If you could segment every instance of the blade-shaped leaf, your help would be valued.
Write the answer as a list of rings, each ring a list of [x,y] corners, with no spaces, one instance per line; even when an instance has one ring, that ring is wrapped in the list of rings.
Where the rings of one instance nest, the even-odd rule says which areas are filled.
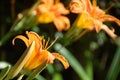
[[[3,80],[8,73],[11,67],[11,65],[8,65],[6,68],[1,71],[0,76],[0,80]]]
[[[82,66],[71,53],[69,50],[68,50],[63,46],[59,43],[56,43],[54,47],[54,49],[64,56],[66,57],[66,58],[69,62],[71,66],[82,80],[90,80],[88,76]]]
[[[8,74],[8,75],[5,80],[8,80],[13,78],[18,74],[25,64],[31,55],[33,50],[35,46],[35,42],[32,42],[30,46],[28,47],[20,58],[10,71]]]

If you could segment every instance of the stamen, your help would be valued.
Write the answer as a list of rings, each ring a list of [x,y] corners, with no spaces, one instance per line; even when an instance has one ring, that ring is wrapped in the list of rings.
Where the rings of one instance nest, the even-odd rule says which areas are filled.
[[[109,11],[115,4],[112,3],[106,10],[105,8],[105,12]]]
[[[45,45],[45,49],[46,49],[50,40],[50,38],[48,38],[48,40]]]
[[[42,43],[43,44],[42,48],[45,49],[45,40],[43,36]]]
[[[49,45],[47,49],[48,49],[57,41],[58,37],[54,38],[56,39],[50,44],[52,45]]]

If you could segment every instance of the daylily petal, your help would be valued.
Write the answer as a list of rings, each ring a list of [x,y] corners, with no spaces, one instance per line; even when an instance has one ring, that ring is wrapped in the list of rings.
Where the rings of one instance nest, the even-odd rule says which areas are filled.
[[[112,39],[114,39],[118,36],[115,34],[114,33],[114,32],[107,27],[107,26],[103,24],[101,27],[101,29],[105,31]]]
[[[42,0],[40,1],[44,4],[47,4],[48,7],[50,7],[54,4],[54,0]]]
[[[120,27],[120,20],[111,15],[106,15],[108,14],[101,16],[100,19],[102,22],[109,21],[116,22]]]
[[[60,61],[61,61],[64,66],[64,67],[66,70],[69,66],[69,64],[67,60],[61,55],[57,53],[52,53],[53,56]]]
[[[48,51],[44,50],[41,51],[41,52],[37,54],[36,53],[32,53],[36,55],[33,57],[31,55],[30,59],[29,59],[24,67],[26,70],[31,70],[37,67],[43,63],[41,62],[45,62],[43,61],[48,60]],[[32,57],[32,58],[31,59],[31,57]]]
[[[16,36],[12,41],[13,46],[14,44],[15,39],[18,39],[16,38],[23,40],[27,47],[30,45],[30,44],[27,38],[21,35],[18,36]]]
[[[60,16],[54,19],[54,24],[55,24],[58,31],[67,30],[70,28],[70,23],[68,18],[63,16]]]
[[[96,19],[94,21],[95,25],[94,23],[94,30],[98,33],[101,29],[101,25],[102,27],[103,23]]]
[[[53,19],[49,14],[51,13],[44,13],[40,15],[37,15],[37,22],[42,23],[49,23],[53,21]]]
[[[86,11],[91,12],[91,11],[93,8],[91,3],[90,0],[82,0],[82,1],[85,5],[85,7]]]
[[[76,20],[75,25],[76,23],[76,27],[82,28],[91,29],[89,30],[93,29],[93,25],[94,27],[93,22],[94,24],[92,17],[91,18],[89,14],[81,14],[81,16],[80,14]],[[91,26],[91,27],[90,28],[90,26]]]
[[[49,64],[53,63],[53,62],[55,58],[49,51],[48,53],[48,59],[47,64]]]
[[[98,19],[100,19],[98,18],[102,16],[105,15],[105,12],[101,9],[98,7],[94,7],[92,11],[89,13],[93,18]]]
[[[56,14],[64,14],[64,15],[69,13],[69,10],[66,9],[62,3],[57,3],[55,7],[56,7]]]
[[[36,10],[37,11],[37,15],[41,15],[40,14],[48,12],[49,8],[45,7],[47,6],[43,4],[40,5],[39,4]]]
[[[29,43],[31,43],[33,41],[37,42],[35,43],[36,45],[35,46],[37,50],[40,48],[42,48],[42,45],[41,40],[39,36],[39,35],[34,32],[31,31],[31,32],[26,31],[27,37],[28,35]]]
[[[80,13],[84,10],[84,6],[80,0],[72,0],[70,4],[70,11],[74,13]]]

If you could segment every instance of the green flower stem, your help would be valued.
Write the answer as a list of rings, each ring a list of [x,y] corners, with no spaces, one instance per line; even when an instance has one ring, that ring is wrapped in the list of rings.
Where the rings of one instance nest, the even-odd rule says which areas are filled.
[[[61,43],[65,46],[66,46],[79,39],[87,32],[89,31],[87,30],[83,31],[83,29],[76,26],[76,19],[75,21],[72,25],[70,29],[65,33],[62,39],[60,39],[60,43]]]
[[[9,32],[4,36],[3,35],[3,39],[2,37],[0,41],[0,46],[1,46],[7,42],[5,41],[7,41],[16,34],[23,30],[24,30],[28,29],[37,24],[35,18],[36,20],[36,14],[33,13],[36,8],[40,2],[40,0],[39,0],[31,7],[33,8],[29,8],[31,9],[25,14],[27,15],[23,15],[23,18],[21,20],[17,19],[16,21],[12,26]]]
[[[120,71],[120,46],[118,46],[117,50],[114,57],[110,67],[107,74],[106,80],[117,80],[117,77]]]
[[[79,28],[78,29],[74,23],[71,28],[70,27],[70,31],[69,29],[66,34],[65,33],[64,37],[69,38],[74,38],[79,35],[79,33],[83,30]]]
[[[81,65],[71,53],[64,47],[60,44],[58,43],[56,43],[54,47],[54,49],[64,56],[66,57],[66,58],[69,62],[71,66],[82,80],[90,80],[88,76],[85,71]]]
[[[5,44],[6,40],[7,41],[16,34],[20,33],[19,32],[30,28],[36,24],[35,21],[35,15],[31,15],[33,14],[29,15],[26,15],[26,16],[22,18],[22,20],[18,22],[14,25],[13,25],[8,33],[2,38],[1,38],[0,42],[0,46],[3,46],[1,45]]]
[[[2,38],[1,38],[0,42],[0,46],[3,46],[1,45],[5,44],[5,43],[9,38],[10,40],[10,37],[14,35],[14,33],[10,31]]]
[[[80,36],[80,34],[82,30],[83,29],[77,28],[73,28],[65,34],[59,41],[59,42],[65,46],[67,46],[74,42],[74,40],[79,34]],[[72,29],[73,29],[73,30],[72,31]],[[70,31],[71,31],[71,32],[70,33]]]

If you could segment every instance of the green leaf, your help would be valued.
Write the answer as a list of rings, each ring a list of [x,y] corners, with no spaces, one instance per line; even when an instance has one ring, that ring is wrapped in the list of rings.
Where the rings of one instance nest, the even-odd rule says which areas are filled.
[[[43,76],[39,75],[38,75],[35,77],[36,78],[32,80],[46,80]]]
[[[54,47],[54,49],[64,56],[66,57],[66,58],[69,62],[71,66],[78,75],[82,80],[90,80],[88,76],[82,66],[70,52],[70,51],[65,48],[65,47],[58,43],[56,43]]]
[[[29,29],[33,26],[36,25],[36,14],[34,14],[34,11],[39,4],[40,2],[40,0],[36,0],[38,1],[26,12],[25,11],[26,14],[25,15],[21,13],[22,17],[23,16],[20,20],[19,18],[17,19],[16,20],[14,24],[13,24],[11,28],[8,32],[0,41],[0,46],[1,46],[6,43],[9,39],[21,31],[28,29]]]
[[[53,79],[51,80],[63,80],[63,78],[61,74],[56,72],[55,74],[54,72]]]
[[[86,58],[86,72],[89,77],[90,80],[93,80],[93,68],[92,57],[91,59],[92,55],[91,57],[92,53],[90,51],[86,50],[84,53]]]
[[[20,58],[10,71],[7,76],[5,80],[8,80],[13,78],[18,74],[25,64],[31,55],[33,50],[35,46],[35,42],[33,41],[29,47],[28,47]]]
[[[118,46],[117,50],[114,57],[110,67],[107,74],[106,80],[116,80],[118,75],[120,71],[120,46]]]
[[[11,67],[11,65],[8,65],[6,68],[1,71],[0,76],[0,80],[3,80],[8,73]]]

